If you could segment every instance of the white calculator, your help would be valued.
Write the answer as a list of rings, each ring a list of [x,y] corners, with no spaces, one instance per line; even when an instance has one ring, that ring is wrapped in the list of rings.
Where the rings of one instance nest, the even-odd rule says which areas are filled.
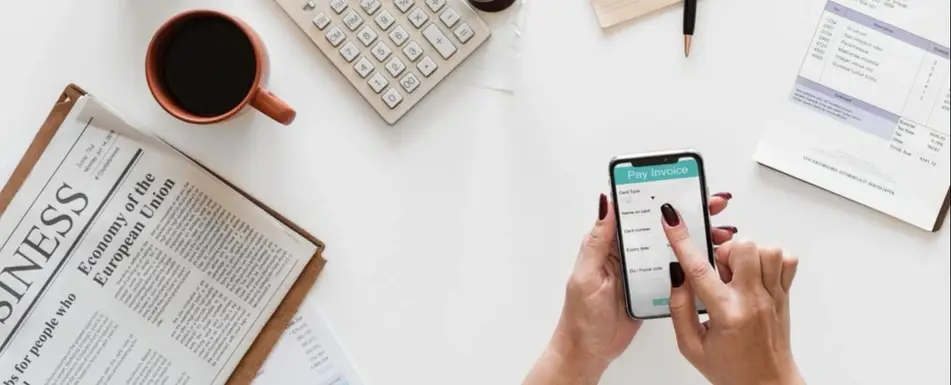
[[[490,37],[490,29],[464,0],[275,0],[388,124],[394,124]]]

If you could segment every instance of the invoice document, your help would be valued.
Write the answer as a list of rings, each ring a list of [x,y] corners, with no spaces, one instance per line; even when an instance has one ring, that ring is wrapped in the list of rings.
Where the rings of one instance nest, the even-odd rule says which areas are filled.
[[[949,34],[951,11],[947,0],[838,0],[827,2],[790,93],[790,102],[798,107],[768,128],[759,144],[755,157],[758,162],[933,232],[939,228],[946,210],[949,187],[949,136],[951,132],[949,114]]]

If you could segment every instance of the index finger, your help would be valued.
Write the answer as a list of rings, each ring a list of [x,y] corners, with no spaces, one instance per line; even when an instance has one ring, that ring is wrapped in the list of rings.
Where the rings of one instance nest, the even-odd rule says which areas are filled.
[[[664,204],[661,208],[663,219],[663,227],[669,243],[682,267],[685,273],[686,278],[690,283],[700,300],[712,314],[718,311],[720,305],[728,295],[727,287],[716,274],[709,260],[705,251],[700,250],[690,237],[689,232],[679,213],[669,204]]]

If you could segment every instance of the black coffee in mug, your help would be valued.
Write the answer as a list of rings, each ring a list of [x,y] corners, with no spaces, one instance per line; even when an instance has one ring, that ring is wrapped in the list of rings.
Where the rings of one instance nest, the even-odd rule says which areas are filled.
[[[491,12],[498,12],[506,9],[514,4],[515,0],[469,0],[469,3],[474,7],[482,11]]]
[[[149,90],[160,107],[176,118],[192,124],[207,125],[227,121],[248,110],[257,110],[280,124],[289,125],[295,120],[296,110],[266,88],[270,63],[265,46],[259,35],[245,22],[233,16],[215,10],[197,9],[182,12],[172,17],[157,29],[150,42],[145,56],[145,75]]]
[[[169,34],[163,51],[156,57],[161,69],[161,80],[172,101],[187,112],[202,117],[210,117],[222,115],[240,106],[245,98],[251,93],[257,74],[257,60],[252,42],[246,33],[231,20],[213,15],[200,15],[183,20]]]

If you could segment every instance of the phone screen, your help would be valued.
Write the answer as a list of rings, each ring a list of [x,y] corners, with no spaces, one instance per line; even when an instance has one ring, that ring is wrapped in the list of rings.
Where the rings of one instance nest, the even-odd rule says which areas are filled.
[[[619,231],[619,244],[624,266],[629,310],[637,318],[661,317],[669,315],[669,296],[670,292],[669,263],[677,261],[667,240],[662,225],[661,206],[666,203],[673,205],[680,214],[699,250],[703,250],[709,261],[711,251],[708,227],[708,221],[702,165],[700,158],[694,155],[622,160],[612,166],[612,172]]]

